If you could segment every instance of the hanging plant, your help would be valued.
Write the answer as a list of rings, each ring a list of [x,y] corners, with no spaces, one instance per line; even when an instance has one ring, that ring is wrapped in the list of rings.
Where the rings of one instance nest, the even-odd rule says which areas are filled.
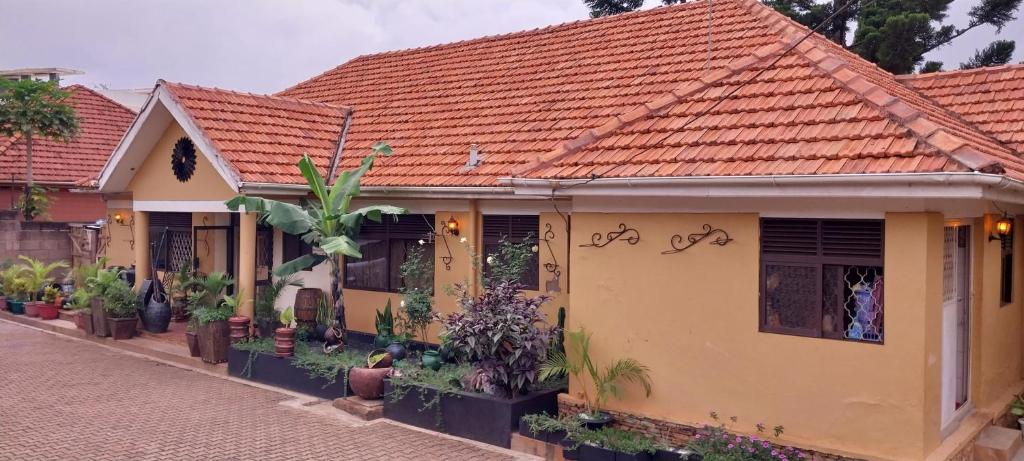
[[[192,141],[185,137],[181,137],[176,143],[173,149],[171,161],[172,170],[176,178],[181,182],[187,182],[192,176],[195,170],[196,164],[196,151],[195,146]]]

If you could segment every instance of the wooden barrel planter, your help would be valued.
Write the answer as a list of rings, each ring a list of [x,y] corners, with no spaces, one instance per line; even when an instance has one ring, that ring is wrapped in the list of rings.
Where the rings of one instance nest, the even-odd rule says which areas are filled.
[[[105,337],[110,335],[109,331],[107,314],[103,306],[103,300],[99,298],[93,298],[91,301],[91,319],[93,327],[93,335],[101,337]]]
[[[322,290],[315,288],[302,288],[297,291],[294,306],[294,311],[296,320],[299,325],[303,325],[312,330],[316,325],[316,317],[323,294]]]
[[[228,361],[228,350],[230,346],[229,326],[227,321],[215,321],[199,327],[198,336],[200,347],[200,356],[203,361],[209,363],[222,363]]]

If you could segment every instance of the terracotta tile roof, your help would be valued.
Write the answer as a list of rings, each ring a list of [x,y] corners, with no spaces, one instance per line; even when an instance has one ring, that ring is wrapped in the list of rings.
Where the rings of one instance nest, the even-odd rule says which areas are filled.
[[[939,104],[955,112],[965,119],[1018,152],[1024,152],[1024,65],[1018,64],[968,70],[941,72],[917,75],[899,76],[900,80],[914,88]]]
[[[83,86],[75,85],[66,88],[71,94],[69,102],[74,108],[79,119],[80,131],[77,137],[68,143],[34,138],[33,147],[33,177],[36,182],[52,184],[81,184],[82,180],[96,176],[107,160],[136,116],[133,111]],[[0,138],[0,182],[25,183],[26,156],[24,140],[17,137]]]
[[[867,173],[898,173],[982,170],[1024,177],[1024,163],[1009,149],[933,101],[899,83],[895,77],[819,36],[811,37],[710,112],[691,121],[721,97],[757,74],[808,30],[753,0],[715,1],[712,60],[707,61],[707,6],[702,3],[692,3],[445,45],[360,57],[280,93],[286,96],[352,106],[354,114],[341,166],[353,168],[374,141],[391,141],[397,154],[380,162],[365,182],[370,185],[405,186],[491,186],[512,175],[542,178]],[[471,143],[479,145],[483,161],[477,168],[465,168]]]
[[[304,183],[296,163],[303,153],[308,153],[321,170],[326,171],[337,148],[345,120],[351,111],[346,107],[316,102],[303,101],[285,97],[260,95],[207,88],[161,81],[159,85],[166,87],[172,96],[190,116],[205,136],[228,161],[243,182],[267,183]]]

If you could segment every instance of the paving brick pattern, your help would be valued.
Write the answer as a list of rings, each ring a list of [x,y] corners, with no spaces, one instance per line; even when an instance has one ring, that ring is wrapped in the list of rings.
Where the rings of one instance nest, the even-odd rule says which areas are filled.
[[[68,339],[0,321],[0,461],[27,460],[220,460],[249,459],[298,460],[304,459],[333,460],[499,460],[513,457],[467,443],[387,423],[356,425],[332,416],[282,405],[290,396],[127,355],[84,342]]]

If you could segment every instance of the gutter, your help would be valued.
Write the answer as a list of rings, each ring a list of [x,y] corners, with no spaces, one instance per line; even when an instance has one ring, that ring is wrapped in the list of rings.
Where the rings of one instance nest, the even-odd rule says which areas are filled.
[[[943,173],[812,175],[720,177],[670,177],[571,179],[572,180],[501,178],[498,183],[514,187],[516,195],[535,196],[658,196],[724,198],[810,197],[908,198],[969,198],[997,200],[1024,205],[1024,183],[1001,175],[971,172]]]
[[[528,197],[516,196],[514,187],[399,187],[377,186],[362,186],[360,196],[377,197],[423,198],[444,199],[476,199],[480,198],[491,199],[530,199],[535,197]],[[246,183],[241,183],[240,192],[244,194],[303,196],[309,194],[309,186],[302,184]]]

